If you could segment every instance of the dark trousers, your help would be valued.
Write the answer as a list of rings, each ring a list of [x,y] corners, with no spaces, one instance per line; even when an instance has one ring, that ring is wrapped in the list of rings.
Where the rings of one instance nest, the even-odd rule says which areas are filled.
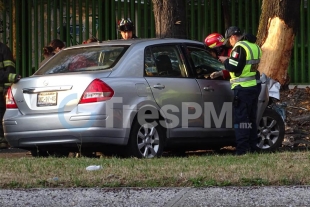
[[[1,139],[2,138],[4,138],[4,134],[2,122],[3,117],[6,109],[5,106],[5,100],[4,96],[1,95],[0,98],[0,136],[0,141],[3,141],[3,139]]]
[[[0,107],[0,120],[1,118],[0,125],[0,140],[3,136],[4,138],[4,133],[2,121],[5,111],[5,108]]]
[[[236,139],[236,154],[241,155],[246,153],[250,151],[256,151],[257,149],[258,138],[257,133],[257,126],[256,122],[257,112],[258,97],[261,89],[260,85],[256,86],[244,88],[240,86],[236,86],[234,89],[234,95],[238,101],[234,103],[234,127]]]

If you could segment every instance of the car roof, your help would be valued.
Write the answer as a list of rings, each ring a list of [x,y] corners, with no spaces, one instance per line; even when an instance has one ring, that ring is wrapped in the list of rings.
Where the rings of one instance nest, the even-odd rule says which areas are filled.
[[[145,46],[148,45],[160,44],[175,43],[179,43],[198,44],[203,45],[203,43],[198,41],[186,39],[170,38],[134,38],[136,39],[123,40],[125,39],[109,40],[101,42],[94,42],[86,44],[77,45],[65,48],[64,49],[64,50],[72,48],[80,48],[98,46],[121,45],[121,46],[128,45],[128,46],[132,45],[136,45],[141,44]]]

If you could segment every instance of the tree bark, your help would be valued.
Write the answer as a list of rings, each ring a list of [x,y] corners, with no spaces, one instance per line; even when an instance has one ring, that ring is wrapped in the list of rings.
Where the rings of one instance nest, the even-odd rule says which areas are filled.
[[[184,0],[152,0],[153,4],[155,23],[156,37],[159,38],[187,38],[186,29],[186,11],[185,4]]]
[[[268,76],[276,80],[283,86],[289,84],[289,79],[287,71],[289,64],[293,47],[295,35],[299,27],[300,17],[300,8],[301,2],[298,0],[263,0],[262,5],[262,12],[260,18],[260,22],[258,30],[257,40],[257,44],[261,47],[263,52],[261,60],[258,69],[260,73],[264,73]]]

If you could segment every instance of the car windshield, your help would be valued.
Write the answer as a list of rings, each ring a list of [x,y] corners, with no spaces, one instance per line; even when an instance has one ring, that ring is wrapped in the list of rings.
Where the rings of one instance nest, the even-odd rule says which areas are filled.
[[[63,73],[74,72],[89,71],[93,71],[104,70],[112,68],[118,61],[122,56],[126,50],[127,50],[128,46],[121,46],[117,46],[91,47],[75,48],[64,50],[60,53],[54,57],[39,69],[35,74],[36,75],[50,74]]]

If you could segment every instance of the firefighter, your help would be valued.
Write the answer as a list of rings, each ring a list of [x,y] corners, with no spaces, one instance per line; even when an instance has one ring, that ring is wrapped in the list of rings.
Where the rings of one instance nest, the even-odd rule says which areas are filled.
[[[225,38],[220,34],[218,33],[212,33],[205,38],[205,45],[209,47],[211,50],[211,54],[214,58],[218,59],[219,56],[225,56],[229,57],[232,47],[225,44],[224,43]],[[214,72],[210,75],[211,79],[212,79],[223,76],[223,79],[230,79],[229,71],[225,70],[223,70],[221,71]]]
[[[0,41],[0,90],[1,94],[0,99],[0,116],[1,120],[0,135],[0,148],[7,148],[8,144],[4,137],[4,133],[3,128],[2,121],[6,108],[5,97],[7,90],[7,89],[12,83],[16,83],[20,80],[21,76],[16,74],[15,66],[15,62],[14,62],[12,53],[8,46]]]
[[[134,25],[130,19],[131,18],[127,18],[127,20],[123,19],[120,22],[119,20],[118,27],[119,32],[120,30],[121,35],[124,40],[137,38],[137,37],[134,33],[135,28]]]
[[[212,56],[216,58],[218,58],[218,56],[229,56],[232,48],[224,44],[224,41],[225,39],[221,34],[217,33],[213,33],[209,35],[205,38],[205,45],[206,45],[210,48],[212,52]]]
[[[260,84],[258,84],[259,74],[257,69],[262,53],[261,48],[255,43],[256,37],[252,35],[244,35],[239,28],[235,26],[231,26],[226,31],[224,45],[227,40],[233,47],[229,58],[220,55],[219,59],[224,65],[226,70],[230,71],[231,80],[230,78],[231,88],[234,92],[234,98],[233,102],[234,112],[234,125],[236,140],[236,155],[242,155],[248,152],[253,152],[258,150],[257,146],[258,140],[256,119],[258,98],[260,91]]]

